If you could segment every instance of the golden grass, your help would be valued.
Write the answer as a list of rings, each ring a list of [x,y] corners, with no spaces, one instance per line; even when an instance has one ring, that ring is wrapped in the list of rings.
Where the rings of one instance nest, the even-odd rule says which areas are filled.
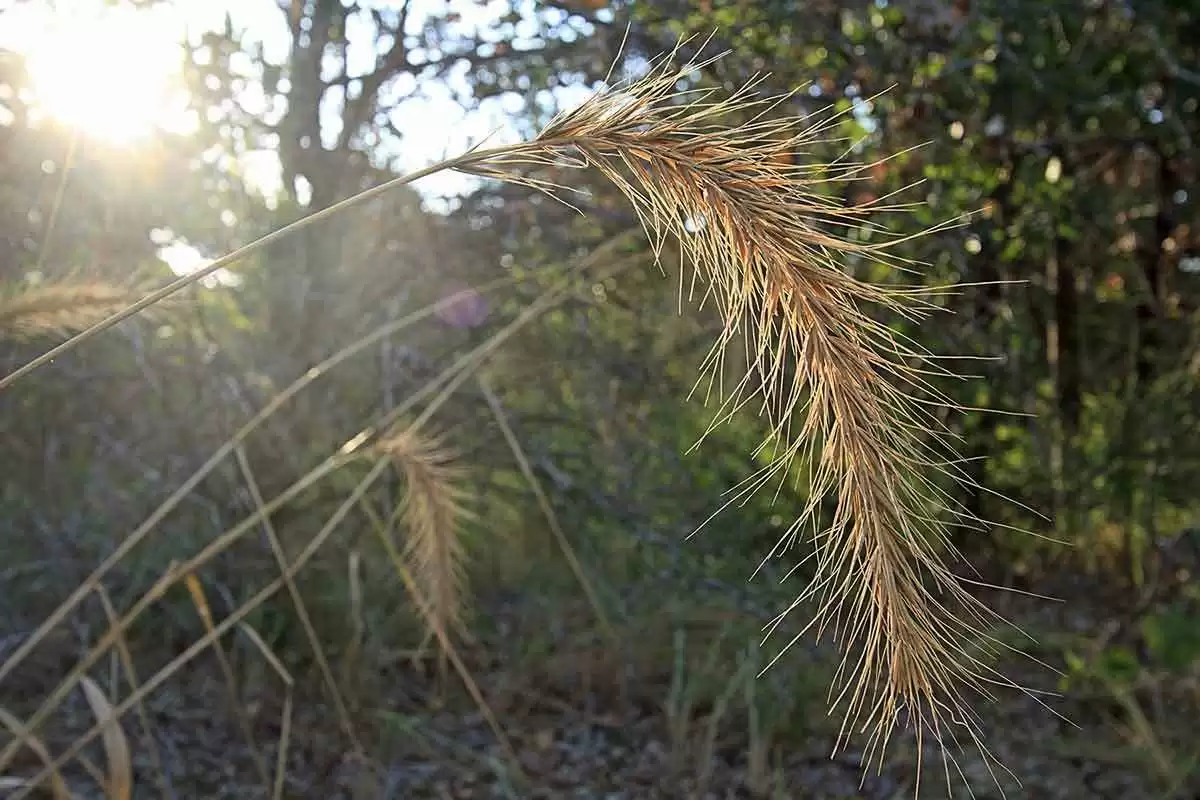
[[[103,691],[91,678],[83,677],[80,682],[88,704],[103,728],[102,739],[109,769],[105,782],[107,800],[131,800],[133,787],[133,773],[130,750],[126,737],[111,703]]]

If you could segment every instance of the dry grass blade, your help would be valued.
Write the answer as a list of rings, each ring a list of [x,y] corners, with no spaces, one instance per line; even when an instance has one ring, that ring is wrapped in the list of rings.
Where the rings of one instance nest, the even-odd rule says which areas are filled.
[[[151,759],[160,791],[166,799],[172,796],[168,774],[165,770],[159,746],[155,738],[148,714],[144,704],[138,704],[137,710],[142,731],[142,737]],[[115,646],[130,689],[135,692],[139,686],[138,674],[125,636],[120,635],[116,638]],[[97,585],[96,590],[110,626],[115,626],[120,618],[107,592],[102,585]]]
[[[246,623],[240,623],[239,628],[253,643],[284,683],[286,689],[280,724],[280,732],[277,748],[274,783],[272,789],[272,800],[279,800],[283,794],[283,788],[286,772],[293,708],[294,680],[290,673],[282,664],[258,633]]]
[[[288,575],[288,563],[283,547],[269,514],[265,513],[265,502],[244,448],[239,443],[235,450],[236,459],[253,501],[260,514],[261,522],[277,565],[284,578],[291,599],[334,705],[340,724],[358,752],[362,753],[362,747],[343,698],[329,664],[328,658],[321,644],[309,612],[298,587]]]
[[[256,772],[263,785],[269,787],[271,783],[261,752],[258,746],[251,721],[246,712],[232,662],[218,638],[212,642],[212,650],[216,657],[229,694],[230,708],[236,719],[246,743]],[[186,588],[207,633],[211,633],[214,626],[212,612],[201,582],[193,572],[184,577]]]
[[[617,636],[600,599],[555,513],[549,500],[508,420],[500,400],[491,388],[486,378],[481,376],[479,380],[480,389],[524,477],[534,494],[539,507],[575,577],[590,603],[599,623],[608,637],[615,642]]]
[[[108,771],[106,795],[110,800],[129,800],[132,795],[132,765],[128,743],[112,705],[98,685],[91,678],[85,677],[81,679],[81,686],[90,707],[102,729],[102,739],[108,763]]]
[[[55,800],[71,800],[71,795],[57,767],[53,767],[53,761],[48,750],[42,742],[34,735],[13,715],[0,707],[0,723],[6,727],[17,741],[26,744],[42,761],[50,769],[49,776],[50,788]],[[29,788],[29,783],[19,778],[5,778],[4,782],[12,782],[8,787],[0,781],[0,788],[22,789]]]
[[[349,633],[342,658],[340,670],[344,686],[354,687],[350,693],[349,705],[356,711],[361,708],[362,686],[359,673],[366,634],[366,623],[364,613],[364,600],[362,584],[362,556],[356,548],[349,555],[347,563],[347,576],[349,599],[348,617]]]
[[[444,448],[440,440],[410,428],[379,441],[377,451],[391,458],[405,478],[405,493],[400,511],[409,531],[404,556],[428,604],[430,624],[447,633],[461,629],[463,580],[462,569],[463,551],[459,528],[467,516],[460,484],[466,474],[455,462],[453,454]]]
[[[0,341],[24,341],[51,335],[61,335],[85,329],[119,311],[137,299],[141,294],[103,283],[91,281],[72,283],[67,282],[25,287],[18,290],[9,290],[0,296]]]

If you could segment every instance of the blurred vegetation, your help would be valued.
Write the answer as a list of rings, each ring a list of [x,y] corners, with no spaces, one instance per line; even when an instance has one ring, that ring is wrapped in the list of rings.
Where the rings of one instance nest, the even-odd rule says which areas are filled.
[[[680,301],[689,279],[668,247],[660,271],[632,210],[598,176],[582,177],[579,214],[526,187],[483,182],[448,204],[403,187],[275,243],[233,268],[237,281],[205,282],[101,335],[0,392],[0,659],[7,659],[130,533],[151,520],[149,535],[0,682],[0,708],[26,720],[107,629],[177,565],[240,524],[248,533],[149,606],[89,673],[95,682],[33,731],[57,755],[114,704],[275,580],[314,541],[322,545],[302,572],[124,717],[139,797],[161,783],[176,796],[243,796],[274,780],[274,757],[285,749],[286,796],[728,796],[736,782],[758,797],[890,797],[912,792],[917,755],[909,745],[859,785],[855,753],[824,762],[838,729],[823,713],[836,660],[810,632],[756,679],[805,621],[801,608],[762,646],[760,633],[804,589],[804,552],[761,564],[806,498],[798,485],[722,510],[725,496],[762,465],[763,422],[747,412],[707,434],[714,410],[693,387],[721,320]],[[564,0],[451,4],[283,1],[273,23],[291,43],[282,62],[269,60],[256,31],[227,24],[184,42],[181,67],[201,124],[193,135],[161,133],[132,147],[109,143],[43,115],[20,52],[0,52],[0,375],[172,276],[157,250],[180,240],[212,258],[398,174],[411,98],[446,80],[466,109],[504,100],[517,130],[531,133],[551,115],[559,87],[594,86],[693,35],[730,54],[706,68],[703,81],[729,90],[766,71],[762,92],[793,90],[786,112],[847,111],[814,160],[849,157],[872,166],[844,189],[847,203],[898,194],[913,209],[883,216],[891,230],[916,232],[969,213],[966,224],[912,240],[905,251],[924,285],[963,284],[931,320],[886,322],[975,380],[938,383],[965,411],[946,414],[974,486],[959,501],[997,527],[958,536],[981,597],[1033,637],[1017,645],[1060,672],[1003,664],[1043,692],[1050,709],[1008,693],[981,712],[989,740],[1034,797],[1196,797],[1200,790],[1200,326],[1200,3],[1190,0]],[[631,761],[662,747],[660,768],[581,767],[547,742],[589,729]],[[284,189],[270,198],[250,184],[240,157],[255,150],[278,155]],[[346,446],[398,422],[419,422],[422,440]],[[111,736],[86,753],[118,797]],[[238,433],[296,380],[312,381],[243,436]],[[0,775],[34,775],[44,763],[24,747]],[[911,283],[864,260],[845,264],[863,279]],[[450,368],[506,336],[445,393]],[[311,368],[371,337],[367,344],[312,380]],[[266,106],[239,102],[251,86],[262,90]]]

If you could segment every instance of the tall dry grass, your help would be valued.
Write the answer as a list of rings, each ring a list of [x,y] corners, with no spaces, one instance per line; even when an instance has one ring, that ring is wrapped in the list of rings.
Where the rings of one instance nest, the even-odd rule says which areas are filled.
[[[436,171],[450,169],[526,184],[560,196],[566,188],[550,178],[572,168],[598,169],[629,198],[659,254],[668,238],[675,239],[705,285],[700,302],[715,302],[726,323],[704,368],[721,400],[716,422],[753,404],[769,423],[770,466],[750,477],[732,502],[808,466],[811,498],[771,555],[778,555],[811,530],[817,575],[788,611],[811,602],[817,611],[807,630],[829,631],[845,653],[832,702],[844,715],[843,737],[862,731],[878,759],[899,727],[909,727],[951,756],[963,737],[987,754],[980,722],[972,710],[972,695],[1009,682],[991,669],[988,629],[998,621],[947,566],[956,556],[946,533],[950,526],[985,527],[953,502],[946,485],[966,479],[955,469],[949,435],[933,411],[954,405],[931,385],[930,374],[945,375],[916,344],[907,343],[867,312],[868,307],[917,321],[938,307],[933,292],[872,284],[853,277],[846,259],[873,260],[904,270],[912,266],[893,253],[906,239],[872,231],[873,245],[848,233],[873,227],[872,214],[899,208],[880,201],[849,207],[824,190],[862,177],[869,165],[807,162],[805,152],[828,136],[835,118],[775,118],[788,97],[756,98],[753,83],[726,97],[685,88],[698,65],[676,66],[673,52],[654,64],[648,76],[600,92],[573,111],[557,116],[535,139],[516,145],[479,149],[363,193],[280,230],[144,297],[5,377],[0,389],[129,316],[299,229]],[[395,428],[386,420],[365,433],[163,580],[171,585],[315,482],[367,452],[374,463],[367,476],[304,551],[284,570],[285,580],[300,569],[397,455],[410,483],[411,555],[428,608],[448,627],[457,619],[459,558],[451,534],[461,510],[448,463],[418,440],[390,436],[381,449],[362,449],[365,442]],[[90,590],[84,585],[0,667],[2,682],[52,626],[60,623]],[[128,537],[88,582],[96,586],[129,549],[150,535],[166,513],[161,509]],[[487,355],[463,362],[430,390],[443,400]],[[190,658],[236,624],[261,593],[189,649]],[[728,389],[718,384],[728,357],[744,359],[745,378]],[[125,614],[123,627],[166,591],[159,585]],[[212,470],[248,433],[245,428],[201,470]],[[34,730],[54,706],[52,696],[27,725]],[[143,684],[142,695],[170,676],[162,671]],[[835,511],[826,525],[818,513],[827,498]],[[505,329],[485,346],[494,352],[512,331]],[[109,647],[122,630],[117,624],[96,648]],[[12,759],[12,745],[0,753],[0,773]],[[283,394],[291,397],[316,376],[307,376]],[[256,427],[278,407],[274,402],[251,422]],[[83,678],[90,655],[66,683]],[[435,410],[438,400],[426,406],[422,421]]]

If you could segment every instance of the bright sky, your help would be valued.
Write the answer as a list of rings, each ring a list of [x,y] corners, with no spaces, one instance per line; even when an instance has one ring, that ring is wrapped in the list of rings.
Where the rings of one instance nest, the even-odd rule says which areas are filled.
[[[134,10],[100,0],[0,0],[0,46],[25,54],[38,109],[112,145],[133,146],[159,128],[182,133],[195,129],[196,121],[186,112],[186,98],[179,86],[180,40],[206,30],[222,28],[227,13],[235,27],[261,43],[268,63],[285,63],[291,37],[276,0],[178,0],[148,9]],[[447,85],[423,85],[424,98],[406,101],[392,117],[404,138],[385,153],[396,158],[402,169],[414,169],[461,151],[490,134],[496,142],[515,140],[518,134],[505,115],[519,107],[514,98],[499,98],[469,113],[455,102],[452,89],[467,86],[460,74]],[[505,0],[413,0],[409,29],[418,29],[427,12],[458,12],[463,29],[482,28],[513,5]],[[242,172],[267,196],[280,188],[278,159],[273,152],[257,151],[242,158]],[[423,181],[416,187],[437,207],[436,198],[457,194],[472,186],[468,177],[442,172]],[[204,262],[193,249],[185,246],[164,249],[162,256],[179,273],[194,269]],[[349,52],[351,76],[369,70],[375,56],[369,48]],[[559,92],[558,103],[579,103],[588,89]],[[266,103],[261,91],[242,98],[249,105]],[[370,43],[370,30],[357,32]],[[396,6],[380,0],[378,7]]]

